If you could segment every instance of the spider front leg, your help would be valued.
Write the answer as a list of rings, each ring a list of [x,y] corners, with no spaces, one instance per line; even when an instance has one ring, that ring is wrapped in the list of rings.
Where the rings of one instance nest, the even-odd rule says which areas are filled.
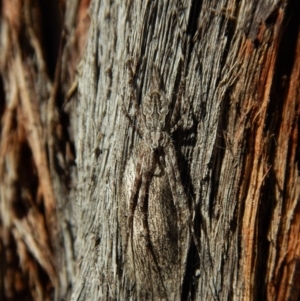
[[[142,137],[143,135],[145,126],[144,121],[142,117],[142,113],[139,106],[138,102],[134,85],[135,73],[132,68],[132,62],[133,61],[129,60],[127,61],[127,65],[129,96],[130,100],[133,105],[134,110],[134,114],[131,116],[125,106],[124,99],[123,97],[122,106],[122,110],[126,118],[128,119],[130,126],[137,130],[138,134]],[[135,118],[137,119],[137,124],[139,125],[136,125],[134,120]]]
[[[129,203],[129,213],[127,225],[127,229],[125,243],[125,252],[124,252],[126,255],[127,251],[128,243],[130,235],[132,236],[133,228],[133,219],[135,210],[137,205],[139,194],[140,189],[142,181],[141,168],[142,168],[143,154],[142,154],[137,164],[135,172],[135,177],[134,182],[131,193]]]
[[[134,108],[135,110],[135,115],[140,115],[139,105],[137,99],[134,87],[135,72],[133,72],[132,65],[132,60],[129,59],[127,62],[127,68],[128,84],[130,95],[131,100],[132,98]]]
[[[191,104],[188,98],[184,98],[185,80],[183,80],[179,87],[178,96],[172,113],[170,123],[169,129],[170,134],[174,133],[179,127],[183,125],[183,127],[185,130],[190,128],[189,117],[191,106]]]
[[[167,173],[170,186],[174,200],[175,205],[177,209],[180,208],[188,207],[188,203],[187,198],[185,194],[181,179],[177,162],[175,149],[174,146],[170,140],[168,144],[165,148],[165,160]]]
[[[176,101],[172,114],[170,122],[170,126],[171,132],[174,132],[182,123],[183,122],[182,118],[183,117],[179,118],[179,114],[181,109],[182,104],[182,100],[184,91],[185,84],[185,80],[182,80],[180,84],[180,85]]]

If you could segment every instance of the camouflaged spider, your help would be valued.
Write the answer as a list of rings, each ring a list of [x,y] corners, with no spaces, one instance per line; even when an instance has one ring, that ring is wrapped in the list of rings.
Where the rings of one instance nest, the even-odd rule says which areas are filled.
[[[187,212],[189,212],[187,198],[185,194],[180,175],[174,144],[170,136],[182,123],[183,119],[180,115],[183,92],[183,85],[181,84],[179,88],[177,100],[172,111],[170,111],[170,104],[164,93],[160,90],[157,70],[154,66],[153,86],[145,97],[141,106],[139,106],[133,84],[134,78],[131,60],[127,64],[128,70],[128,80],[130,91],[130,96],[134,109],[134,113],[132,117],[125,108],[124,101],[122,107],[123,112],[132,127],[136,129],[142,141],[140,145],[135,172],[135,176],[129,201],[129,206],[128,225],[126,237],[125,252],[126,252],[130,235],[132,238],[133,228],[133,221],[137,203],[142,208],[143,220],[144,235],[150,244],[150,236],[149,229],[147,225],[147,206],[145,206],[149,192],[149,187],[158,165],[160,169],[164,169],[167,176],[174,203],[177,213],[177,223],[181,227],[188,222]],[[135,118],[138,124],[133,123]],[[159,199],[158,195],[158,201],[164,201]]]

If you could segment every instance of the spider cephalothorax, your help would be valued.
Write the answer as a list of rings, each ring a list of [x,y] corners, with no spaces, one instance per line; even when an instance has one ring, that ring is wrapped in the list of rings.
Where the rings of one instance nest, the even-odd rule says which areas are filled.
[[[156,149],[160,147],[165,147],[167,142],[169,138],[165,131],[165,127],[166,119],[168,112],[168,103],[166,97],[156,89],[149,93],[146,97],[142,107],[143,122],[142,123],[143,133],[144,139],[147,145],[152,149]]]

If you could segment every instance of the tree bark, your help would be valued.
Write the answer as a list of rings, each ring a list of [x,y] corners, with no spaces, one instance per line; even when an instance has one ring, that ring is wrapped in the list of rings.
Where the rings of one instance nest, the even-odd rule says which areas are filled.
[[[86,18],[88,1],[66,3],[64,26],[52,33],[61,38],[52,62],[49,56],[49,41],[43,45],[46,29],[40,32],[34,26],[30,1],[24,1],[25,13],[22,20],[21,7],[8,8],[9,2],[4,1],[2,38],[1,72],[3,103],[2,107],[1,165],[1,251],[6,263],[1,269],[3,301],[25,295],[35,300],[296,300],[300,298],[299,275],[299,189],[299,67],[300,50],[299,19],[296,13],[300,8],[297,1],[202,2],[198,1],[95,1],[90,5],[90,24],[88,37]],[[143,127],[150,136],[141,133],[143,121],[133,117],[138,111],[148,124],[159,120],[155,112],[162,104],[163,94],[168,102],[162,108],[167,111],[166,125],[161,132],[171,138],[176,153],[172,153],[165,145],[155,149],[152,157],[149,125]],[[169,127],[172,112],[176,112],[177,104],[180,112],[178,127],[173,132]],[[150,114],[145,112],[148,100],[153,91],[161,96],[160,101],[151,100]],[[10,15],[14,10],[21,21],[17,24]],[[75,78],[75,69],[84,48],[84,53]],[[15,280],[19,274],[21,281],[18,287]],[[134,95],[139,105],[134,106]]]

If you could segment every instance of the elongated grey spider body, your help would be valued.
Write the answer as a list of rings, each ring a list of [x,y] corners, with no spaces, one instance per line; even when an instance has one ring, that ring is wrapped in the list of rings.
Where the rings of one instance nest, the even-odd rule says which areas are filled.
[[[189,241],[189,230],[183,232],[180,230],[189,228],[190,216],[189,212],[188,201],[182,183],[178,166],[175,148],[172,140],[171,135],[182,123],[184,117],[180,116],[182,103],[183,86],[179,86],[178,96],[172,111],[170,111],[170,104],[166,96],[160,89],[158,82],[158,72],[154,67],[154,86],[147,94],[143,101],[141,106],[139,106],[133,84],[134,80],[134,73],[132,69],[130,60],[128,63],[128,79],[130,91],[130,98],[135,111],[132,117],[128,112],[123,101],[123,112],[130,124],[139,134],[141,141],[138,148],[134,177],[129,199],[129,205],[125,246],[125,255],[129,244],[133,246],[134,227],[133,226],[135,213],[138,205],[141,215],[143,236],[147,244],[147,249],[156,265],[159,276],[163,282],[157,257],[158,251],[154,251],[150,234],[148,220],[148,204],[149,190],[154,177],[160,176],[156,171],[162,171],[167,176],[161,179],[167,179],[166,183],[169,187],[176,211],[177,229],[176,228],[178,246],[184,241]],[[157,202],[164,202],[163,195],[157,195]],[[183,257],[178,249],[178,257]],[[180,263],[185,262],[185,259],[180,258]]]

